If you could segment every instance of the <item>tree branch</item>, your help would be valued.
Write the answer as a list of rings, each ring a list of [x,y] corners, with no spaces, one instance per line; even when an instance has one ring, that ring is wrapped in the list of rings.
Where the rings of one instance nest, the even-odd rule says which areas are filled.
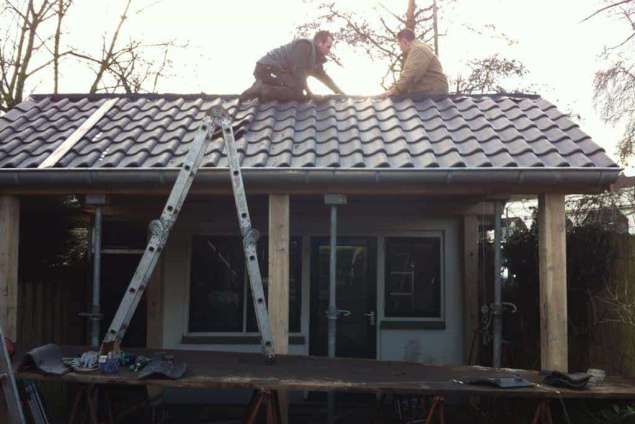
[[[121,29],[127,17],[127,14],[132,1],[133,0],[127,0],[126,6],[113,35],[108,49],[102,58],[102,62],[94,80],[89,91],[91,93],[95,93],[100,82],[105,72],[109,65],[115,45]]]
[[[69,51],[68,54],[97,64],[101,64],[103,60],[93,58],[93,57],[80,53],[76,51]]]
[[[74,52],[69,50],[61,53],[57,53],[56,58],[55,57],[51,59],[39,66],[31,70],[26,74],[27,78],[55,63],[55,61],[62,57],[69,55],[73,55],[78,56],[77,54],[74,54]],[[57,91],[54,92],[57,93]]]
[[[622,42],[619,44],[615,46],[610,48],[611,49],[617,49],[620,47],[621,47],[627,43],[632,39],[635,37],[635,32],[634,32]]]
[[[597,10],[587,17],[580,21],[580,23],[584,22],[601,13],[609,9],[619,6],[623,4],[629,3],[634,0],[620,0],[620,1],[610,4]]]

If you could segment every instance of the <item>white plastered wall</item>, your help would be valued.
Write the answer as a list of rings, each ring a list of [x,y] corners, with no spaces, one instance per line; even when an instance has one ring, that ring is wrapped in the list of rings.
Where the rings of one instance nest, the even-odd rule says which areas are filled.
[[[380,202],[370,208],[368,202],[360,205],[353,201],[348,205],[340,208],[338,234],[345,236],[376,237],[378,244],[377,273],[378,325],[382,318],[383,274],[383,241],[385,237],[411,235],[441,234],[443,241],[443,257],[444,283],[443,304],[445,329],[381,330],[377,327],[377,358],[385,360],[415,359],[422,362],[456,364],[462,363],[463,345],[461,279],[460,216],[434,217],[409,202],[396,202],[391,205]],[[213,202],[203,202],[187,205],[173,231],[164,254],[163,295],[164,302],[163,337],[164,348],[236,351],[243,352],[261,352],[260,344],[183,344],[183,337],[187,332],[191,237],[196,234],[238,234],[233,206],[230,197]],[[302,331],[298,336],[304,336],[305,344],[290,344],[290,354],[307,354],[309,338],[310,237],[329,235],[329,209],[315,200],[309,203],[297,202],[292,199],[291,208],[291,236],[303,236],[302,291]],[[267,231],[267,198],[257,198],[250,201],[251,214],[254,224],[264,235]]]

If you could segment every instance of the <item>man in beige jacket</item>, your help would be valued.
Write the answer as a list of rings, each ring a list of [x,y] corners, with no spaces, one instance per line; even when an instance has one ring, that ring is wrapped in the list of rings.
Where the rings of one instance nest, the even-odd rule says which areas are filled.
[[[430,47],[426,44],[416,39],[413,31],[405,29],[398,33],[397,38],[400,48],[405,56],[405,61],[399,79],[391,89],[380,95],[382,98],[416,92],[432,95],[448,95],[448,82],[441,65],[438,59]]]

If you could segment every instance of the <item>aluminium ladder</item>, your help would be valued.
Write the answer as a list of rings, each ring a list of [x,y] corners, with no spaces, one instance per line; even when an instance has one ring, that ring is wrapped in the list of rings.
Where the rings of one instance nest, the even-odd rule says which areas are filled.
[[[113,351],[118,352],[127,329],[168,238],[169,233],[179,214],[194,179],[203,161],[207,140],[212,138],[217,127],[221,127],[227,152],[232,187],[237,210],[240,229],[243,240],[243,246],[254,306],[263,349],[267,360],[274,360],[274,355],[271,329],[267,312],[261,275],[256,251],[257,231],[252,228],[230,116],[222,107],[214,107],[211,112],[211,117],[206,117],[197,131],[191,148],[181,168],[159,219],[150,222],[151,237],[109,328],[104,337],[100,350],[102,354]]]
[[[26,423],[19,395],[14,375],[12,371],[11,361],[8,352],[2,330],[0,324],[0,387],[2,387],[9,419],[10,419],[9,424],[24,424]]]

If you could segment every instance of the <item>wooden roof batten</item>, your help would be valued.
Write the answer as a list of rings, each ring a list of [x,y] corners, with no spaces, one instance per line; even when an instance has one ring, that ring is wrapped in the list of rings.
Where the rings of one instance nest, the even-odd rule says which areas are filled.
[[[107,100],[92,114],[63,142],[38,166],[38,169],[50,168],[55,166],[62,157],[75,146],[78,141],[82,139],[95,125],[117,102],[119,98],[112,98]]]

